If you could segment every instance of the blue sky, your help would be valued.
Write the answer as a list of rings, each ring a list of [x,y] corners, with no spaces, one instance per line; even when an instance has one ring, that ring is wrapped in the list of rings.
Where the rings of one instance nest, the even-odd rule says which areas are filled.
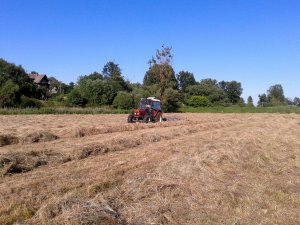
[[[76,82],[79,75],[88,74],[94,71],[101,71],[105,63],[112,60],[120,65],[123,75],[132,82],[142,82],[145,73],[148,68],[147,62],[155,52],[163,44],[171,46],[174,56],[173,66],[176,72],[186,70],[194,73],[196,79],[213,78],[219,80],[236,80],[241,82],[244,90],[243,95],[245,99],[250,95],[257,101],[257,95],[266,92],[270,85],[283,84],[286,97],[300,96],[300,0],[198,0],[172,0],[68,0],[0,0],[0,57],[22,66],[29,72],[33,70],[52,76],[67,83],[72,81]]]

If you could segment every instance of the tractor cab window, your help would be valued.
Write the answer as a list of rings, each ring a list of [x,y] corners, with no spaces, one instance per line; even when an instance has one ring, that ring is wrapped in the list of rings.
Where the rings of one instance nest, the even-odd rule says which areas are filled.
[[[161,105],[159,101],[152,101],[151,104],[152,109],[157,110],[159,110],[160,112],[161,108]]]
[[[141,109],[145,110],[147,105],[151,105],[151,108],[155,110],[161,111],[161,103],[158,101],[154,101],[146,99],[142,100],[141,100],[138,106],[139,109]]]
[[[147,102],[148,101],[144,100],[139,103],[139,107],[137,108],[142,109],[146,109]]]

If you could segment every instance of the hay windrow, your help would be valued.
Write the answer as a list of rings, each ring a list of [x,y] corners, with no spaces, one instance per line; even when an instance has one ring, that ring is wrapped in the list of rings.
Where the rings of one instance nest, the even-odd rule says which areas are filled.
[[[13,116],[0,119],[0,133],[20,138],[29,137],[26,141],[3,146],[0,150],[0,224],[108,224],[112,225],[185,224],[192,225],[205,224],[300,224],[300,175],[300,132],[299,127],[300,115],[260,114],[167,114],[166,117],[178,118],[174,121],[169,121],[158,124],[126,124],[126,115],[95,115]],[[58,139],[39,135],[46,132],[55,135]]]
[[[41,131],[39,132],[31,133],[26,136],[22,138],[22,143],[33,143],[44,142],[56,140],[59,138],[58,136],[51,133],[52,132]]]
[[[15,144],[19,143],[19,138],[11,135],[0,135],[0,147],[8,145]]]
[[[48,152],[38,152],[33,151],[26,153],[18,152],[14,152],[6,154],[0,155],[0,173],[5,176],[10,175],[12,175],[20,173],[25,173],[37,168],[47,165],[51,158],[55,157],[52,153]]]
[[[127,224],[124,220],[120,218],[119,212],[110,205],[109,203],[99,196],[97,196],[92,199],[86,199],[82,197],[77,196],[72,193],[67,195],[60,199],[50,199],[48,203],[42,206],[36,213],[32,220],[32,224],[35,224],[36,220],[38,224],[40,220],[44,224],[53,224],[57,223],[70,224],[88,224],[111,225],[125,225]]]
[[[19,137],[10,135],[11,134],[5,135],[0,135],[0,147],[4,146],[17,144],[19,143],[26,144],[31,143],[46,142],[56,140],[59,138],[58,136],[46,131],[40,131],[38,132],[30,133],[24,136],[24,135]]]

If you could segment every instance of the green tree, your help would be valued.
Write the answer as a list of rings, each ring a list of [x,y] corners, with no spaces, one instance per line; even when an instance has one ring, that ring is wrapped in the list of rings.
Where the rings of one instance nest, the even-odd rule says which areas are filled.
[[[62,82],[61,85],[61,89],[63,94],[67,94],[71,92],[74,88],[74,84],[75,83],[71,82],[68,84],[66,84]]]
[[[85,97],[88,99],[88,103],[93,106],[100,105],[102,105],[102,96],[104,93],[104,84],[102,80],[98,79],[94,80],[90,79],[88,79],[84,88],[80,88],[83,95]]]
[[[273,105],[284,104],[285,100],[284,92],[283,89],[282,85],[278,84],[271,86],[270,87],[267,92],[267,97],[269,102]]]
[[[230,103],[237,104],[239,102],[240,98],[241,95],[243,90],[240,82],[234,81],[227,82],[223,81],[222,80],[219,84],[219,87],[224,90],[225,93]]]
[[[238,103],[238,104],[240,107],[244,107],[246,104],[245,105],[245,101],[241,96]]]
[[[89,80],[95,81],[96,80],[103,80],[103,75],[101,75],[101,74],[97,72],[94,72],[88,75],[79,76],[77,83],[79,85],[83,85]]]
[[[195,85],[196,83],[196,81],[194,77],[193,73],[191,73],[187,71],[180,71],[176,76],[178,83],[178,85],[179,89],[183,92],[185,92],[186,87],[190,86],[191,85]]]
[[[134,96],[135,101],[135,105],[139,102],[141,98],[154,97],[159,98],[160,94],[159,93],[159,88],[158,84],[151,85],[149,86],[145,86],[140,84],[136,85],[132,85],[133,91],[131,92]]]
[[[292,99],[290,98],[285,98],[285,100],[284,104],[286,104],[290,106],[294,105],[294,103]]]
[[[109,80],[104,80],[100,78],[94,79],[87,76],[83,76],[79,78],[77,88],[80,92],[84,98],[88,99],[88,104],[92,106],[102,105],[106,105],[107,104],[111,105],[118,92],[118,89],[113,86],[113,82]]]
[[[144,85],[149,85],[158,84],[160,88],[160,98],[162,98],[164,94],[166,89],[171,88],[177,89],[177,81],[175,75],[175,73],[171,65],[172,59],[173,59],[173,55],[171,53],[171,49],[170,47],[166,47],[163,45],[161,50],[157,50],[155,59],[153,56],[152,58],[149,62],[149,69],[146,73],[145,77],[144,78]]]
[[[265,107],[263,106],[268,106],[268,99],[266,94],[262,94],[258,95],[258,97],[259,99],[257,104],[259,105],[257,106]]]
[[[193,96],[206,96],[209,101],[210,102],[214,104],[219,104],[224,102],[226,97],[225,93],[218,85],[216,80],[210,79],[203,79],[199,84],[195,85],[188,86],[186,89],[186,93],[188,94],[188,97]]]
[[[169,89],[166,89],[162,98],[162,107],[165,113],[166,112],[176,112],[178,111],[180,107],[180,103],[182,102],[182,96],[178,91],[171,88],[167,88]]]
[[[300,106],[300,98],[299,97],[295,97],[293,101],[293,104],[296,106]]]
[[[203,96],[192,96],[189,100],[189,105],[193,107],[205,107],[209,106],[209,101],[207,97]]]
[[[0,107],[16,107],[20,102],[19,86],[12,81],[13,80],[8,80],[5,84],[4,83],[0,89]]]
[[[249,96],[247,99],[247,106],[250,107],[254,107],[253,100],[252,96]]]
[[[24,69],[20,66],[16,66],[15,64],[9,63],[6,61],[2,59],[0,59],[0,86],[6,82],[7,80],[11,80],[14,83],[20,86],[21,85],[24,83],[29,82],[30,84],[30,80]]]
[[[205,78],[207,79],[202,79],[200,82],[200,84],[208,86],[218,87],[218,83],[217,80],[209,78]]]
[[[119,65],[114,63],[114,62],[111,61],[107,63],[106,64],[103,68],[103,70],[102,72],[104,76],[104,79],[108,80],[113,86],[117,91],[131,91],[130,86],[128,81],[125,81],[125,80],[121,73],[121,68],[120,70]]]
[[[88,75],[84,76],[85,78],[93,80],[99,80],[97,79],[103,80],[103,75],[95,71],[95,72],[92,73]]]
[[[59,81],[54,77],[50,77],[48,78],[50,82],[50,90],[54,88],[56,88],[58,92],[57,95],[62,94],[66,94],[70,93],[70,92],[74,87],[74,83],[72,82],[68,84],[62,83],[64,82]],[[87,76],[81,76],[81,80],[82,79],[89,77],[90,79],[94,79],[93,78],[89,76],[91,75]],[[102,78],[103,80],[103,77]]]
[[[159,75],[160,71],[160,65],[155,64],[153,65],[152,65],[146,73],[143,80],[143,84],[144,86],[148,86],[156,84],[160,84],[160,79]],[[170,70],[171,72],[171,69]]]
[[[143,83],[145,86],[149,86],[157,84],[160,88],[160,94],[161,96],[166,88],[171,88],[176,89],[177,87],[177,82],[173,68],[170,65],[166,64],[162,65],[158,64],[154,64],[145,74]],[[163,77],[163,80],[161,80],[161,77]]]
[[[103,93],[101,97],[101,103],[104,105],[112,105],[113,103],[113,101],[116,96],[118,92],[117,91],[110,83],[104,82],[104,88]]]
[[[139,102],[141,98],[154,97],[158,98],[159,96],[159,88],[157,84],[149,86],[144,86],[138,83],[136,84],[131,84],[131,88],[134,90],[130,93],[132,93],[134,97],[134,105],[136,106],[138,102]]]
[[[135,102],[134,95],[130,93],[126,92],[119,92],[115,98],[113,102],[113,106],[116,108],[125,109],[131,109],[135,106]]]
[[[29,97],[35,97],[36,95],[36,88],[32,82],[30,81],[29,77],[25,71],[21,66],[17,66],[13,63],[9,63],[3,59],[0,59],[0,87],[1,87],[6,84],[6,82],[10,80],[14,84],[18,86],[18,95],[21,96],[23,95]]]
[[[88,101],[82,94],[79,90],[75,88],[76,89],[74,89],[69,93],[68,97],[68,101],[72,106],[76,106],[85,107],[87,105]]]
[[[121,74],[121,70],[118,64],[115,63],[111,61],[110,61],[106,63],[103,68],[102,72],[104,76],[105,79],[119,80],[122,75]]]

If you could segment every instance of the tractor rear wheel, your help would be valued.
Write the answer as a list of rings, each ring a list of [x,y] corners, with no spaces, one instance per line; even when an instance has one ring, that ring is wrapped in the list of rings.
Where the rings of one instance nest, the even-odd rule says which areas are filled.
[[[161,112],[159,112],[156,114],[155,121],[156,122],[162,122],[162,116]]]

